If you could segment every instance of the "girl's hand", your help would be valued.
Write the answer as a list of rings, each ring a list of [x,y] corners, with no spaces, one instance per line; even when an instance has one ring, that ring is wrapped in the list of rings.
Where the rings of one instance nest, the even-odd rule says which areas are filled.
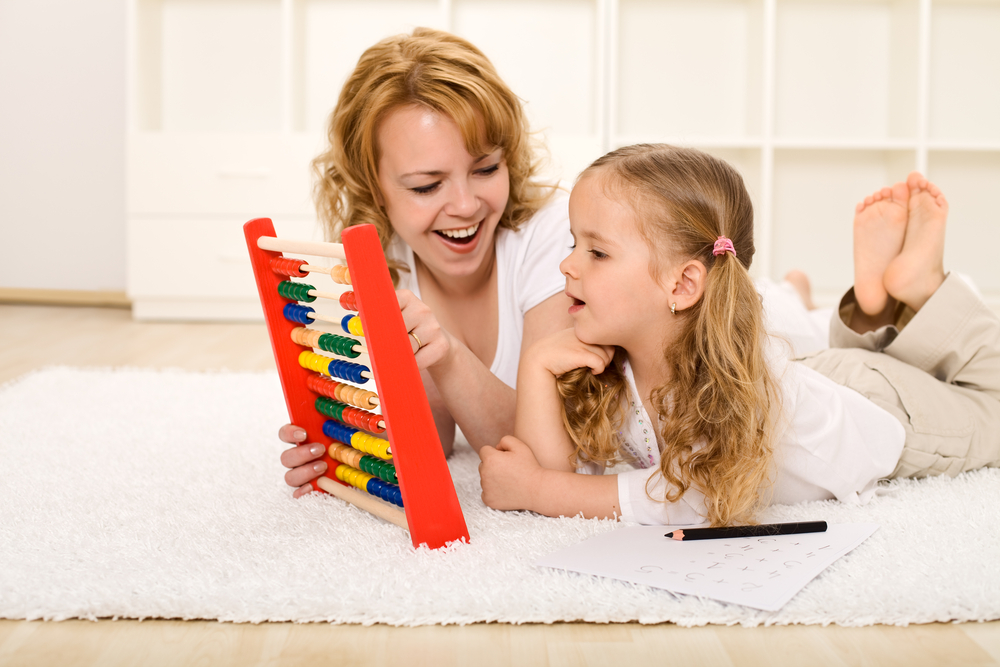
[[[319,460],[327,450],[322,444],[314,443],[307,446],[300,445],[305,439],[306,433],[303,429],[288,423],[279,430],[279,439],[290,444],[298,445],[281,453],[281,464],[290,469],[285,475],[285,480],[288,485],[297,488],[292,497],[297,498],[314,490],[309,482],[326,472],[327,468],[326,462]]]
[[[484,446],[479,452],[481,459],[479,470],[481,478],[483,502],[491,508],[501,510],[516,510],[533,509],[536,492],[541,488],[541,481],[544,471],[527,445],[513,436],[504,436],[496,447]]]
[[[529,363],[542,367],[552,375],[557,377],[576,368],[590,368],[594,374],[600,374],[611,362],[615,352],[615,346],[595,345],[584,343],[578,339],[573,328],[569,328],[555,333],[540,340],[529,349],[528,354]]]
[[[410,335],[410,343],[415,355],[418,368],[422,370],[436,364],[447,357],[452,350],[452,343],[450,335],[441,326],[430,308],[408,290],[397,290],[396,295],[406,328]]]

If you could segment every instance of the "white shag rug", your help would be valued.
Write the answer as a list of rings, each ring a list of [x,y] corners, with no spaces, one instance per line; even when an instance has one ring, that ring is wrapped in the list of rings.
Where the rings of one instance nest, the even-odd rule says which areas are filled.
[[[472,540],[437,551],[414,550],[403,531],[325,495],[293,500],[282,479],[276,430],[286,419],[276,374],[49,368],[0,387],[0,617],[14,619],[178,618],[249,622],[294,620],[409,626],[485,622],[527,623],[565,621],[767,625],[782,624],[899,624],[1000,619],[1000,469],[981,470],[958,477],[894,482],[867,507],[854,507],[826,501],[770,509],[766,521],[825,519],[832,522],[873,522],[882,526],[871,538],[823,572],[778,612],[764,612],[633,584],[532,566],[539,557],[617,527],[613,522],[492,511],[481,504],[476,455],[465,445],[449,461]]]

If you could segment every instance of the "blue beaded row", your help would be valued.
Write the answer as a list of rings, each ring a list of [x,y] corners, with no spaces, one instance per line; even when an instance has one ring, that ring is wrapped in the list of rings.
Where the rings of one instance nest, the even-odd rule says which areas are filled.
[[[346,445],[351,446],[351,437],[360,431],[332,419],[324,422],[322,429],[325,435]]]
[[[367,378],[362,377],[362,372],[370,372],[369,368],[363,365],[340,360],[331,360],[328,367],[328,371],[331,376],[347,380],[360,384],[367,382]]]
[[[284,306],[283,315],[287,320],[304,324],[311,324],[313,319],[307,316],[315,312],[313,308],[293,303],[289,303]]]
[[[367,492],[372,495],[381,498],[398,506],[403,508],[403,503],[399,487],[385,482],[374,477],[368,481],[366,488]]]

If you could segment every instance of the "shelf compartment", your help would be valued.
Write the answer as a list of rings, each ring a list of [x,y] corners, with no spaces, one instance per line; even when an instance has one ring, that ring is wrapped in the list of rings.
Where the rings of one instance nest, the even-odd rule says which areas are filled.
[[[949,2],[934,2],[932,10],[930,60],[929,135],[932,140],[994,142],[1000,141],[1000,36],[1000,2]]]
[[[816,292],[826,295],[842,293],[853,284],[853,220],[856,205],[868,195],[883,187],[902,180],[915,168],[917,157],[915,151],[819,150],[782,149],[775,151],[774,159],[772,229],[771,239],[772,277],[778,279],[792,269],[801,269],[808,273]]]
[[[774,137],[847,138],[854,140],[917,139],[919,112],[918,86],[919,70],[919,3],[913,0],[840,2],[801,0],[778,0],[776,12]]]
[[[550,131],[564,136],[597,137],[599,132],[598,90],[600,53],[597,42],[597,4],[595,0],[451,0],[451,29],[477,46],[489,57],[505,82],[524,102],[531,129]],[[516,39],[517,47],[512,49],[512,39]]]
[[[281,1],[275,0],[136,0],[135,9],[133,92],[133,127],[140,131],[246,132],[279,131],[282,123],[282,88]]]
[[[928,155],[927,176],[941,188],[949,203],[949,217],[945,247],[945,269],[957,271],[971,276],[979,289],[996,305],[1000,305],[1000,273],[997,269],[996,248],[1000,247],[1000,214],[996,202],[997,185],[1000,181],[1000,152],[932,151]]]
[[[763,31],[763,3],[755,0],[738,1],[620,0],[614,66],[618,81],[612,104],[616,104],[613,134],[621,136],[650,135],[721,137],[738,138],[759,135],[762,129]]]
[[[343,85],[365,50],[382,39],[394,35],[412,32],[417,26],[442,28],[442,14],[437,0],[289,0],[293,3],[292,54],[292,128],[299,131],[324,132]]]

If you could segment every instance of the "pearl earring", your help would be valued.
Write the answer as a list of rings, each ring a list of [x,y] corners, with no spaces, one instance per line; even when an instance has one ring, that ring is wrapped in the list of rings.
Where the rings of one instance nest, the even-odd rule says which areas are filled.
[[[671,306],[670,311],[672,315],[676,315],[676,303],[672,303]]]

